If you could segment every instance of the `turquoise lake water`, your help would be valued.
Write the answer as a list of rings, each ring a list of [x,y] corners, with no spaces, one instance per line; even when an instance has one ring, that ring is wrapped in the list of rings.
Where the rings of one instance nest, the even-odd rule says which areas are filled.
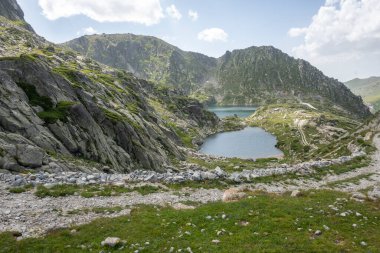
[[[257,107],[247,106],[228,106],[224,107],[220,106],[222,107],[209,107],[208,110],[215,113],[219,118],[223,118],[236,115],[243,118],[247,117],[254,113],[257,109]]]
[[[274,157],[278,157],[283,155],[282,151],[276,148],[275,146],[277,142],[276,137],[261,128],[255,127],[248,127],[242,130],[230,132],[219,133],[208,137],[201,147],[200,152],[206,154],[233,158],[235,157],[245,159],[252,159]]]

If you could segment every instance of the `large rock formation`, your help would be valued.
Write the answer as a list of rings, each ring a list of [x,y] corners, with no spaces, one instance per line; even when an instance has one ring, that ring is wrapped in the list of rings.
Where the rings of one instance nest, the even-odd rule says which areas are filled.
[[[188,129],[198,129],[201,134],[200,127],[212,127],[217,121],[215,115],[206,112],[200,103],[183,95],[179,92],[162,89],[158,86],[135,77],[127,72],[113,69],[86,58],[70,50],[64,49],[46,41],[25,27],[11,20],[1,17],[0,53],[0,169],[19,171],[25,168],[40,168],[53,170],[68,169],[75,169],[93,170],[100,169],[123,172],[137,169],[160,170],[171,165],[173,159],[184,159],[184,154],[180,147],[184,143],[177,133],[186,133]]]

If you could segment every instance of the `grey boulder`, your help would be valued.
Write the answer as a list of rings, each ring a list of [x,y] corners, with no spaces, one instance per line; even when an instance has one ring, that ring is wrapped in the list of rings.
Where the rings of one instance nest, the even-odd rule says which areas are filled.
[[[41,167],[43,163],[44,156],[46,155],[44,151],[41,149],[37,147],[31,146],[33,145],[23,144],[19,144],[21,145],[17,145],[16,155],[16,159],[20,165],[21,165],[33,168]]]

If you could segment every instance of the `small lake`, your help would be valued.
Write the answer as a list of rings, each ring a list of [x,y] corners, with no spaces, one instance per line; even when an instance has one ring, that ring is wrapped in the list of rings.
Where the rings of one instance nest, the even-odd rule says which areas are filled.
[[[220,118],[225,118],[225,117],[237,115],[238,117],[245,118],[249,116],[254,113],[257,109],[257,107],[247,106],[228,106],[222,107],[224,106],[219,106],[217,107],[211,107],[207,108],[207,110],[213,112]]]
[[[229,132],[220,133],[207,137],[199,152],[210,155],[227,157],[231,158],[235,157],[245,159],[252,159],[274,157],[278,157],[283,155],[282,151],[275,147],[277,141],[276,137],[261,128],[255,127],[248,127],[242,130]]]

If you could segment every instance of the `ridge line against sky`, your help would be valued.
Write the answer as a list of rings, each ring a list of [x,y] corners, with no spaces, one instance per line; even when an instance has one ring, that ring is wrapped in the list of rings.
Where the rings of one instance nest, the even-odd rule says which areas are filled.
[[[247,1],[243,0],[190,0],[186,1],[172,0],[78,0],[74,1],[64,0],[17,0],[25,12],[25,18],[39,34],[56,43],[61,43],[86,34],[107,33],[129,33],[156,36],[184,50],[198,52],[219,58],[225,51],[253,46],[272,45],[297,58],[301,58],[309,61],[329,76],[345,81],[358,77],[380,76],[380,0],[316,0],[312,1],[296,0],[279,1],[275,0],[262,1],[258,0]]]

